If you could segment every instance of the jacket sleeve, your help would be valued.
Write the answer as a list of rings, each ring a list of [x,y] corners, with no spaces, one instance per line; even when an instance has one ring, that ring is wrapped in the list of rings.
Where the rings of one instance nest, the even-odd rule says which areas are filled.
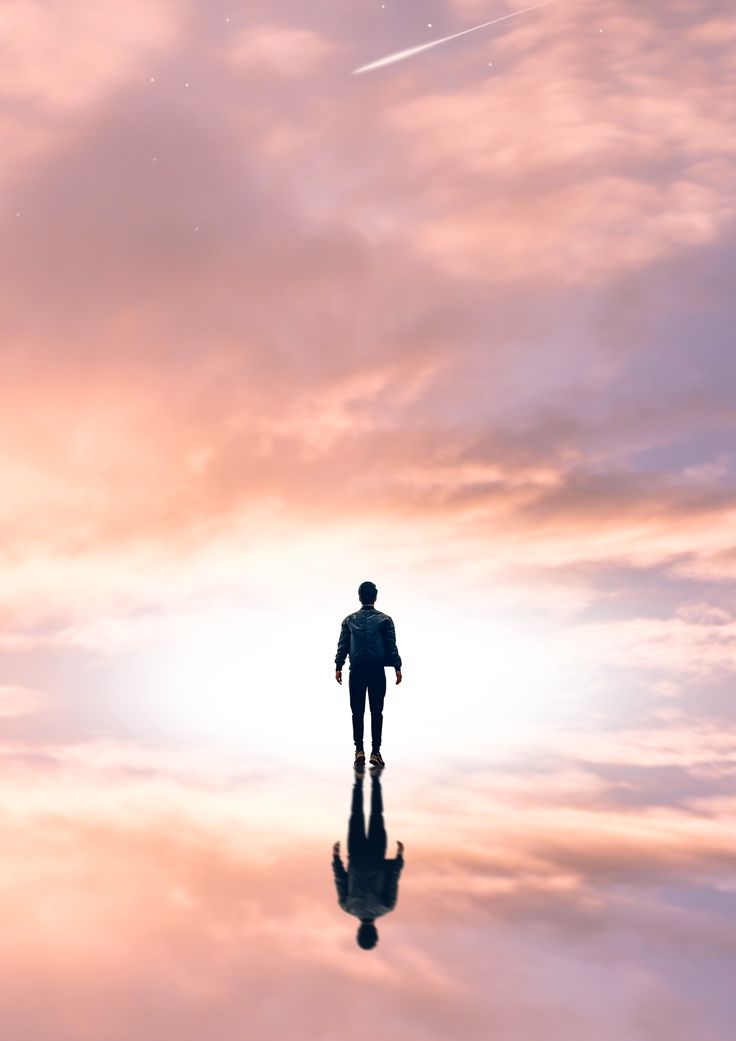
[[[343,865],[339,855],[333,855],[332,864],[334,878],[337,894],[339,906],[345,910],[348,894],[348,875]]]
[[[343,620],[337,646],[337,651],[335,661],[336,671],[341,671],[348,654],[350,643],[350,631],[347,623],[347,619]]]
[[[398,889],[399,879],[404,863],[403,855],[399,855],[395,859],[386,861],[386,879],[382,902],[388,910],[393,910],[396,904],[398,897]]]
[[[396,642],[395,627],[392,619],[387,616],[383,631],[383,636],[385,651],[385,663],[398,670],[402,668],[402,661],[397,648]]]

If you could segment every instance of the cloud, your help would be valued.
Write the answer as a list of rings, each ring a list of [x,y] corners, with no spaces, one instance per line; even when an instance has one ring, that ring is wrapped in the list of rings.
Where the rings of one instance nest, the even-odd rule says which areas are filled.
[[[155,77],[157,57],[174,43],[178,5],[168,0],[128,3],[125,10],[103,9],[75,0],[67,0],[52,7],[38,0],[8,0],[0,15],[0,94],[5,102],[0,132],[8,157],[3,174],[4,183],[12,185],[14,180],[28,164],[43,161],[48,154],[67,145],[77,128],[74,119],[79,113],[103,102],[117,86],[133,82],[140,86]],[[20,209],[22,219],[24,207],[16,204],[12,210]]]
[[[469,66],[476,71],[469,85],[446,91],[433,90],[394,106],[388,118],[401,136],[406,151],[406,178],[422,185],[421,212],[414,239],[418,250],[453,278],[478,279],[484,283],[605,282],[626,271],[639,270],[672,253],[717,241],[736,215],[736,197],[733,192],[733,149],[722,145],[734,116],[731,71],[716,86],[710,70],[722,60],[722,40],[705,30],[700,11],[697,24],[688,27],[663,21],[656,9],[645,11],[627,4],[609,4],[591,21],[589,9],[562,3],[525,22],[509,23],[507,33],[486,42],[472,37],[462,52],[446,58],[454,67]],[[494,70],[483,70],[478,51],[494,55]]]
[[[45,709],[48,701],[47,695],[40,691],[13,684],[0,684],[0,717],[14,717],[37,713]]]
[[[287,77],[299,77],[312,72],[333,49],[330,43],[317,32],[302,28],[298,29],[280,25],[248,26],[242,31],[231,46],[230,59],[236,71],[254,74],[276,74]]]
[[[180,660],[206,662],[207,641],[231,654],[217,681],[231,691],[241,648],[229,627],[269,635],[260,649],[276,645],[277,620],[297,587],[313,591],[312,647],[318,647],[352,571],[386,575],[384,589],[413,621],[429,599],[453,636],[426,668],[415,621],[408,644],[435,694],[459,647],[470,664],[479,641],[496,643],[489,681],[515,696],[511,709],[491,702],[487,722],[528,726],[569,689],[579,712],[641,717],[707,698],[733,668],[731,616],[721,581],[732,569],[734,423],[729,388],[732,171],[730,57],[719,36],[724,12],[681,6],[671,25],[660,9],[610,2],[591,19],[580,5],[553,4],[538,17],[375,77],[349,77],[353,54],[387,53],[412,26],[390,14],[333,8],[317,12],[253,10],[235,25],[191,8],[134,9],[124,30],[114,14],[94,38],[98,18],[71,4],[68,24],[92,29],[53,56],[49,39],[61,15],[41,24],[24,4],[18,41],[36,31],[40,46],[13,51],[23,126],[54,146],[9,175],[22,217],[2,216],[4,363],[0,427],[3,655],[18,683],[70,692],[53,726],[147,726],[130,703],[163,705],[173,727]],[[651,577],[626,596],[621,577],[644,571]],[[105,686],[84,670],[104,658]],[[191,720],[204,727],[189,678]]]
[[[380,1006],[383,1030],[413,1041],[438,1036],[616,1040],[656,1032],[672,1041],[720,1041],[733,952],[733,617],[734,423],[730,387],[734,186],[731,32],[723,4],[636,7],[634,3],[567,4],[374,77],[349,77],[361,59],[414,41],[414,8],[359,10],[353,5],[254,7],[229,23],[205,7],[154,4],[94,12],[74,0],[53,10],[16,2],[4,13],[3,137],[9,205],[1,216],[3,371],[0,425],[2,587],[3,845],[1,958],[10,1001],[5,1032],[78,1041],[80,1007],[96,1039],[199,1037],[217,1009],[218,1037],[371,1037]],[[376,577],[407,653],[407,700],[391,702],[392,741],[433,774],[398,774],[386,789],[387,825],[408,844],[401,898],[372,959],[363,958],[331,887],[328,848],[347,823],[348,789],[300,764],[333,755],[350,722],[325,697],[333,636],[356,575]],[[486,16],[488,5],[456,2],[454,16]]]

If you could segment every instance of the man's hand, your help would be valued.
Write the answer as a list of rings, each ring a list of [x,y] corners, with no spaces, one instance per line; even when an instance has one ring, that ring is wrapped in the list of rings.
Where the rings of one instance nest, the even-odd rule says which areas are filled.
[[[333,855],[335,856],[339,856],[340,850],[340,842],[338,841],[334,843],[333,848]]]
[[[402,681],[402,674],[400,670],[396,670],[396,683],[397,685],[401,683]]]
[[[335,674],[335,678],[338,683],[338,684],[342,684],[342,671],[340,670],[336,670]]]
[[[402,856],[403,854],[404,849],[404,845],[401,841],[397,841],[397,851],[399,856]]]

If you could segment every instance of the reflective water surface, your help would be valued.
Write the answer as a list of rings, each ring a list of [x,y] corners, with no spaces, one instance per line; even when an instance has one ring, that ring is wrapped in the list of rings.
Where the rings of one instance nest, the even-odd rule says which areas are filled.
[[[272,761],[256,763],[228,754],[98,742],[85,746],[5,747],[2,768],[2,928],[0,941],[3,1036],[16,1041],[153,1041],[162,1038],[373,1038],[378,1031],[390,1037],[589,1041],[725,1041],[733,1036],[736,896],[731,767],[712,756],[698,765],[603,763],[594,747],[571,754],[539,748],[498,762],[401,763],[395,755],[379,779],[356,780],[349,765],[330,771]],[[356,926],[373,917],[379,938],[371,950],[356,944]]]

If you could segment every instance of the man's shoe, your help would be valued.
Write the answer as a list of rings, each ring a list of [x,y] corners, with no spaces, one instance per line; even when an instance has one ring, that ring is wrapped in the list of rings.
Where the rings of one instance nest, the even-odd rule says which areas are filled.
[[[379,752],[373,752],[370,757],[370,764],[371,768],[376,770],[381,769],[385,766],[385,762]]]
[[[355,753],[354,768],[356,773],[362,774],[365,770],[366,760],[364,751],[360,751]]]

